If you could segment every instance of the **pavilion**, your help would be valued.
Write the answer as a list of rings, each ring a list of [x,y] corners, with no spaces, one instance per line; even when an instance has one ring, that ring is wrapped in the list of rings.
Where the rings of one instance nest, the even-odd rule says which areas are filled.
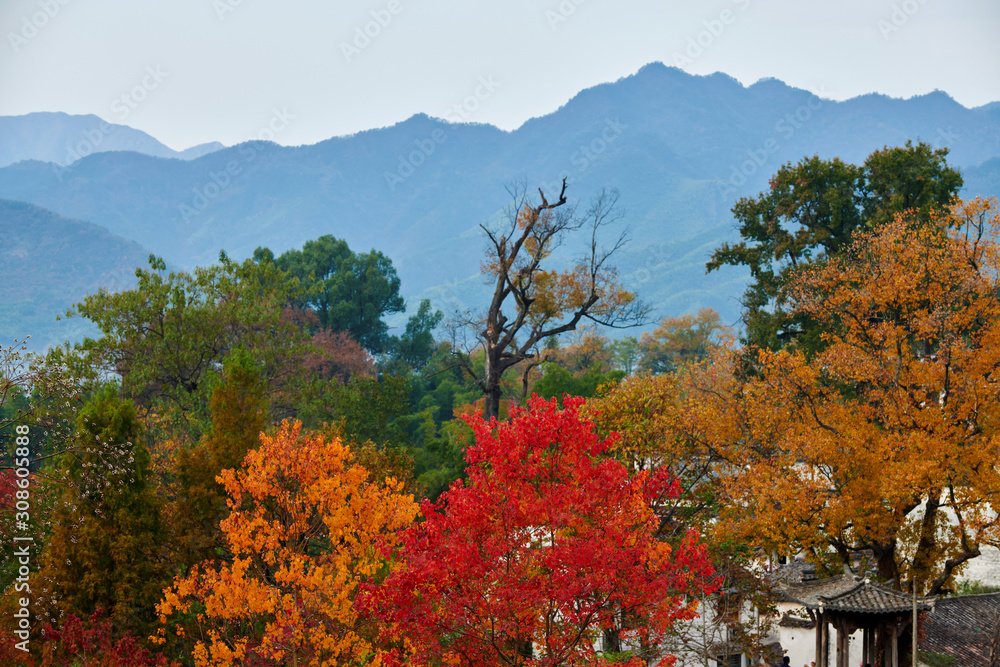
[[[779,589],[789,601],[803,605],[816,625],[816,650],[815,667],[829,667],[830,627],[836,629],[836,667],[848,667],[850,634],[862,629],[862,644],[863,662],[878,667],[900,667],[899,637],[911,626],[914,604],[919,611],[932,610],[937,596],[912,598],[909,594],[852,574],[841,574],[829,578],[779,583]],[[881,665],[875,663],[880,653],[882,657]]]

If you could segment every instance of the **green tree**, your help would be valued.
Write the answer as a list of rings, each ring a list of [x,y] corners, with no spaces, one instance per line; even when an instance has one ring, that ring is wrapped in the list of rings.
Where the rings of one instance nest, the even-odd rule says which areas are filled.
[[[625,376],[632,375],[636,370],[641,357],[641,352],[638,340],[635,336],[626,336],[610,343],[609,349],[614,367],[623,372]]]
[[[114,293],[103,290],[79,302],[69,314],[89,318],[102,334],[96,339],[87,338],[73,351],[82,373],[93,375],[112,374],[120,376],[123,396],[133,400],[143,412],[153,409],[171,413],[196,441],[207,427],[210,381],[231,351],[241,347],[256,358],[269,384],[284,384],[296,369],[287,361],[299,351],[305,339],[304,333],[281,315],[296,285],[273,265],[247,260],[239,264],[221,254],[219,264],[191,272],[168,272],[162,260],[150,256],[150,270],[137,269],[138,284],[135,289]]]
[[[346,384],[336,387],[333,394],[333,419],[342,420],[344,438],[358,443],[370,442],[378,446],[402,446],[405,442],[405,436],[400,419],[409,413],[409,384],[406,378],[394,376],[373,377],[353,376]]]
[[[947,148],[933,149],[928,144],[907,142],[905,147],[886,148],[872,153],[860,167],[837,159],[823,160],[816,156],[804,159],[796,165],[786,164],[771,178],[769,190],[754,197],[740,198],[732,208],[743,240],[735,244],[725,243],[715,251],[707,266],[708,272],[726,265],[742,265],[750,268],[751,280],[743,299],[746,344],[777,350],[797,337],[799,347],[816,350],[821,346],[819,331],[806,314],[788,312],[782,291],[794,270],[839,254],[850,244],[853,232],[879,226],[904,210],[915,209],[924,220],[934,211],[943,211],[963,186],[962,176],[946,164]]]
[[[178,451],[175,466],[179,494],[172,506],[172,519],[180,560],[185,566],[218,558],[225,543],[218,523],[228,515],[225,490],[216,478],[222,470],[237,468],[241,465],[248,451],[257,447],[267,423],[267,401],[266,388],[253,358],[245,350],[238,350],[227,359],[221,380],[213,389],[211,401],[212,426],[209,435],[191,449],[182,448]]]
[[[557,398],[561,405],[563,395],[576,396],[587,398],[594,396],[598,388],[604,384],[617,382],[624,378],[624,371],[616,370],[604,372],[599,365],[595,365],[576,375],[555,363],[548,362],[543,364],[544,374],[534,385],[533,392],[546,399]]]
[[[368,350],[376,354],[387,351],[391,345],[387,326],[381,319],[384,315],[404,311],[404,302],[399,293],[400,281],[390,259],[376,250],[365,253],[353,253],[345,241],[326,234],[315,240],[306,242],[301,250],[291,249],[274,260],[276,266],[298,278],[301,287],[297,300],[299,305],[314,310],[322,327],[336,331],[347,331]],[[263,264],[274,255],[267,249],[259,248],[254,257]]]
[[[423,369],[430,360],[433,354],[435,346],[433,331],[441,322],[444,316],[441,311],[433,311],[429,299],[423,299],[416,313],[408,319],[404,333],[399,337],[392,340],[392,356],[394,360],[416,371]]]
[[[155,621],[154,607],[169,576],[159,554],[163,533],[158,503],[149,480],[150,460],[133,403],[120,397],[114,386],[106,386],[77,415],[74,449],[63,455],[61,463],[64,491],[54,514],[54,529],[41,560],[39,605],[49,618],[72,613],[82,617],[103,608],[119,633],[147,634]]]
[[[929,220],[932,212],[944,212],[957,196],[963,185],[963,178],[958,171],[949,167],[946,162],[948,148],[934,149],[923,141],[914,146],[909,140],[905,147],[885,148],[873,152],[864,163],[865,186],[864,191],[864,216],[869,229],[890,221],[895,213],[913,210],[916,218],[925,222]]]

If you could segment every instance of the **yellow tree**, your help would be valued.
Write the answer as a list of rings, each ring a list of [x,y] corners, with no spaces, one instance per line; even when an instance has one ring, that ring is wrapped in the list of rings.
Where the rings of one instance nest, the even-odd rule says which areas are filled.
[[[982,545],[1000,546],[1000,476],[996,463],[1000,456],[1000,323],[997,201],[978,200],[955,205],[950,213],[927,218],[903,214],[871,233],[857,235],[848,254],[795,275],[788,295],[795,308],[822,326],[827,347],[813,356],[798,351],[760,352],[756,375],[745,383],[706,387],[699,393],[700,435],[727,464],[723,470],[728,506],[721,523],[733,536],[783,552],[809,550],[821,561],[847,563],[862,553],[873,553],[880,577],[931,593],[941,593],[961,565],[980,555]]]
[[[642,334],[639,346],[642,355],[639,365],[639,370],[657,374],[671,371],[686,363],[705,359],[709,353],[727,339],[732,337],[732,329],[723,323],[718,312],[710,308],[701,308],[696,315],[685,315],[678,317],[665,317],[654,331]]]
[[[392,478],[376,481],[364,467],[352,463],[352,452],[338,439],[304,434],[299,423],[285,423],[274,437],[261,436],[261,448],[249,452],[240,471],[226,470],[218,477],[226,489],[231,515],[220,524],[234,560],[227,566],[194,567],[187,576],[178,577],[157,608],[162,623],[178,635],[193,638],[193,660],[197,666],[247,664],[300,665],[333,665],[363,663],[374,654],[369,637],[352,604],[359,584],[388,568],[375,545],[381,538],[391,549],[396,531],[410,524],[418,512],[412,497],[401,493],[401,484]],[[186,631],[181,622],[184,618],[193,619]]]

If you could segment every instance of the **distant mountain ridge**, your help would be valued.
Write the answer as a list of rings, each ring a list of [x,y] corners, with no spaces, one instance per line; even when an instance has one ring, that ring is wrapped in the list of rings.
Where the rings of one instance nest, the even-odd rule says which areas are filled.
[[[38,112],[20,116],[0,116],[0,168],[24,160],[34,160],[53,163],[64,167],[94,153],[109,151],[132,151],[156,157],[190,160],[223,148],[223,144],[216,142],[206,143],[180,151],[174,151],[146,133],[127,126],[107,122],[95,115],[72,115],[59,112]]]
[[[56,318],[89,293],[95,293],[102,287],[115,291],[136,285],[135,267],[147,265],[149,252],[134,242],[119,237],[96,225],[67,218],[27,203],[0,199],[0,345],[10,344],[14,338],[22,339],[31,334],[32,349],[40,349],[92,331],[88,323],[77,318],[57,322]]]
[[[656,62],[627,77],[580,92],[559,109],[508,132],[483,124],[452,124],[420,114],[395,125],[295,148],[257,141],[218,150],[191,161],[167,160],[131,152],[105,152],[85,157],[61,174],[44,162],[26,161],[0,169],[0,197],[28,201],[56,212],[92,222],[139,243],[181,268],[212,263],[222,247],[233,257],[246,257],[259,245],[280,252],[326,233],[343,238],[356,250],[380,249],[394,260],[407,298],[429,297],[441,309],[481,304],[484,287],[478,274],[483,245],[479,224],[500,214],[510,201],[504,184],[522,181],[532,193],[541,185],[551,189],[567,176],[570,196],[584,205],[602,187],[618,187],[633,241],[618,261],[622,280],[654,306],[654,316],[676,315],[708,306],[718,309],[729,323],[736,320],[747,273],[731,267],[705,276],[705,263],[714,248],[736,236],[730,210],[737,198],[757,194],[781,165],[815,154],[860,163],[874,150],[915,140],[950,148],[949,162],[964,171],[967,196],[997,194],[1000,181],[1000,107],[990,105],[968,110],[940,91],[902,101],[876,94],[836,102],[769,78],[746,87],[724,73],[698,77]],[[582,249],[569,244],[557,259],[567,265]]]

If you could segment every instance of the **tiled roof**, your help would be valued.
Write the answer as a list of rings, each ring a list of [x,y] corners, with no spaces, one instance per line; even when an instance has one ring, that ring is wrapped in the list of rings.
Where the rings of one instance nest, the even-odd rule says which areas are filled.
[[[855,576],[843,574],[821,579],[814,579],[802,581],[787,581],[778,583],[778,589],[788,600],[799,603],[811,608],[817,608],[820,598],[838,595],[853,589],[856,584]]]
[[[903,592],[873,583],[866,579],[860,583],[852,590],[827,600],[825,605],[826,609],[870,613],[879,613],[902,612],[912,610],[914,600],[911,596]],[[920,596],[916,600],[918,609],[928,609],[933,607],[935,597],[927,598]]]
[[[1000,618],[1000,593],[989,594],[950,597],[939,600],[924,624],[924,635],[920,643],[920,649],[927,653],[936,653],[956,658],[956,664],[965,667],[988,667],[991,633]]]
[[[816,569],[815,565],[801,560],[793,560],[782,565],[769,573],[768,578],[775,583],[782,582],[794,583],[812,580],[816,579],[815,573]]]
[[[913,600],[908,594],[871,581],[866,578],[861,580],[852,575],[843,574],[819,580],[779,584],[780,589],[788,599],[812,609],[822,607],[827,610],[832,610],[862,613],[891,613],[904,612],[912,609]],[[932,609],[935,597],[917,597],[918,609]]]

